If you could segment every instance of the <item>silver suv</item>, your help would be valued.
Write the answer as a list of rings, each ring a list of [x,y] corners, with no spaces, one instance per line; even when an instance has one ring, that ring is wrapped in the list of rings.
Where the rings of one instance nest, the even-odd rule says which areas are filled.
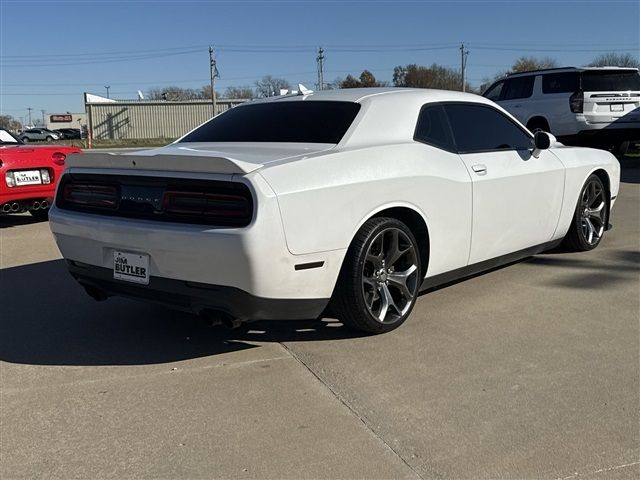
[[[20,139],[26,143],[30,141],[37,140],[42,140],[49,141],[58,140],[62,137],[58,133],[47,129],[41,128],[33,128],[23,131],[20,135]]]
[[[563,143],[573,145],[585,145],[617,149],[619,154],[625,152],[630,141],[640,141],[640,74],[636,68],[603,67],[581,68],[568,67],[511,74],[491,85],[482,95],[496,102],[512,114],[532,131],[539,129],[552,133]]]

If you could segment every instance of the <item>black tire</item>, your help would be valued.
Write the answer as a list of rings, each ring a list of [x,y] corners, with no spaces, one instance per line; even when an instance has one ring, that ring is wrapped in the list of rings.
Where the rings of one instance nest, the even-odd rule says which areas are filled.
[[[50,142],[54,139],[53,138],[52,136],[48,136],[44,139],[48,142]]]
[[[601,179],[593,173],[587,180],[581,190],[576,207],[570,228],[564,240],[564,246],[575,251],[588,251],[596,248],[599,244],[608,225],[609,211],[609,196],[605,188]]]
[[[47,209],[30,210],[29,212],[35,219],[42,220],[44,221],[49,219],[48,218],[49,208],[45,208]]]
[[[547,121],[541,118],[537,118],[529,121],[527,127],[533,134],[537,131],[542,131],[550,133],[550,128]]]
[[[402,222],[394,218],[380,217],[368,220],[357,233],[348,250],[332,297],[331,310],[348,328],[375,334],[385,333],[397,328],[409,317],[416,301],[421,281],[421,270],[419,248],[412,231]],[[384,250],[387,241],[389,251]]]
[[[24,143],[27,143],[31,140],[27,137],[23,137],[22,139],[21,137],[21,141]]]

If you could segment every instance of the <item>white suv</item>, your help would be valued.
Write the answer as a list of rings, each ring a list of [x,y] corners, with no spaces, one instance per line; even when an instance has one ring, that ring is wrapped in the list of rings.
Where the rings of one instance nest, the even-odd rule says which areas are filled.
[[[532,131],[539,129],[552,133],[562,142],[567,144],[617,148],[620,153],[624,153],[630,141],[640,141],[640,74],[636,68],[603,67],[583,68],[566,67],[511,74],[493,84],[484,92],[483,96],[498,103],[512,114]]]

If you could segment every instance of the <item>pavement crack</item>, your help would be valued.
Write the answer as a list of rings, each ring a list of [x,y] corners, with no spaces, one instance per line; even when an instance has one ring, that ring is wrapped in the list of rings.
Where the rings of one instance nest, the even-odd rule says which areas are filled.
[[[371,427],[363,416],[337,391],[322,378],[303,360],[291,349],[285,344],[280,342],[279,343],[288,354],[301,365],[326,388],[327,388],[332,395],[355,416],[370,433],[378,440],[396,457],[420,480],[425,480],[423,476],[410,464],[405,459],[402,455],[398,452],[380,435]]]
[[[637,461],[629,463],[615,466],[611,467],[602,468],[598,470],[592,472],[586,473],[582,473],[576,472],[572,475],[567,476],[559,478],[558,480],[567,480],[580,477],[586,475],[592,475],[600,473],[608,472],[632,466],[639,465],[640,461]]]

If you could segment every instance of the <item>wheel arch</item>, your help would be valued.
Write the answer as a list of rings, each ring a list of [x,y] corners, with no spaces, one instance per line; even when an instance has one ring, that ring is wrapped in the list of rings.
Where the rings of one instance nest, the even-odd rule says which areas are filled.
[[[421,269],[421,277],[424,278],[427,271],[430,255],[430,247],[431,245],[429,231],[425,216],[418,208],[413,205],[402,203],[382,206],[374,210],[364,217],[352,233],[350,244],[353,240],[360,229],[367,221],[373,218],[386,217],[394,218],[406,224],[413,234],[418,244],[419,250]]]
[[[529,130],[532,123],[538,123],[538,122],[546,124],[549,134],[551,129],[550,124],[546,117],[545,117],[541,115],[537,114],[528,119],[526,125]]]

